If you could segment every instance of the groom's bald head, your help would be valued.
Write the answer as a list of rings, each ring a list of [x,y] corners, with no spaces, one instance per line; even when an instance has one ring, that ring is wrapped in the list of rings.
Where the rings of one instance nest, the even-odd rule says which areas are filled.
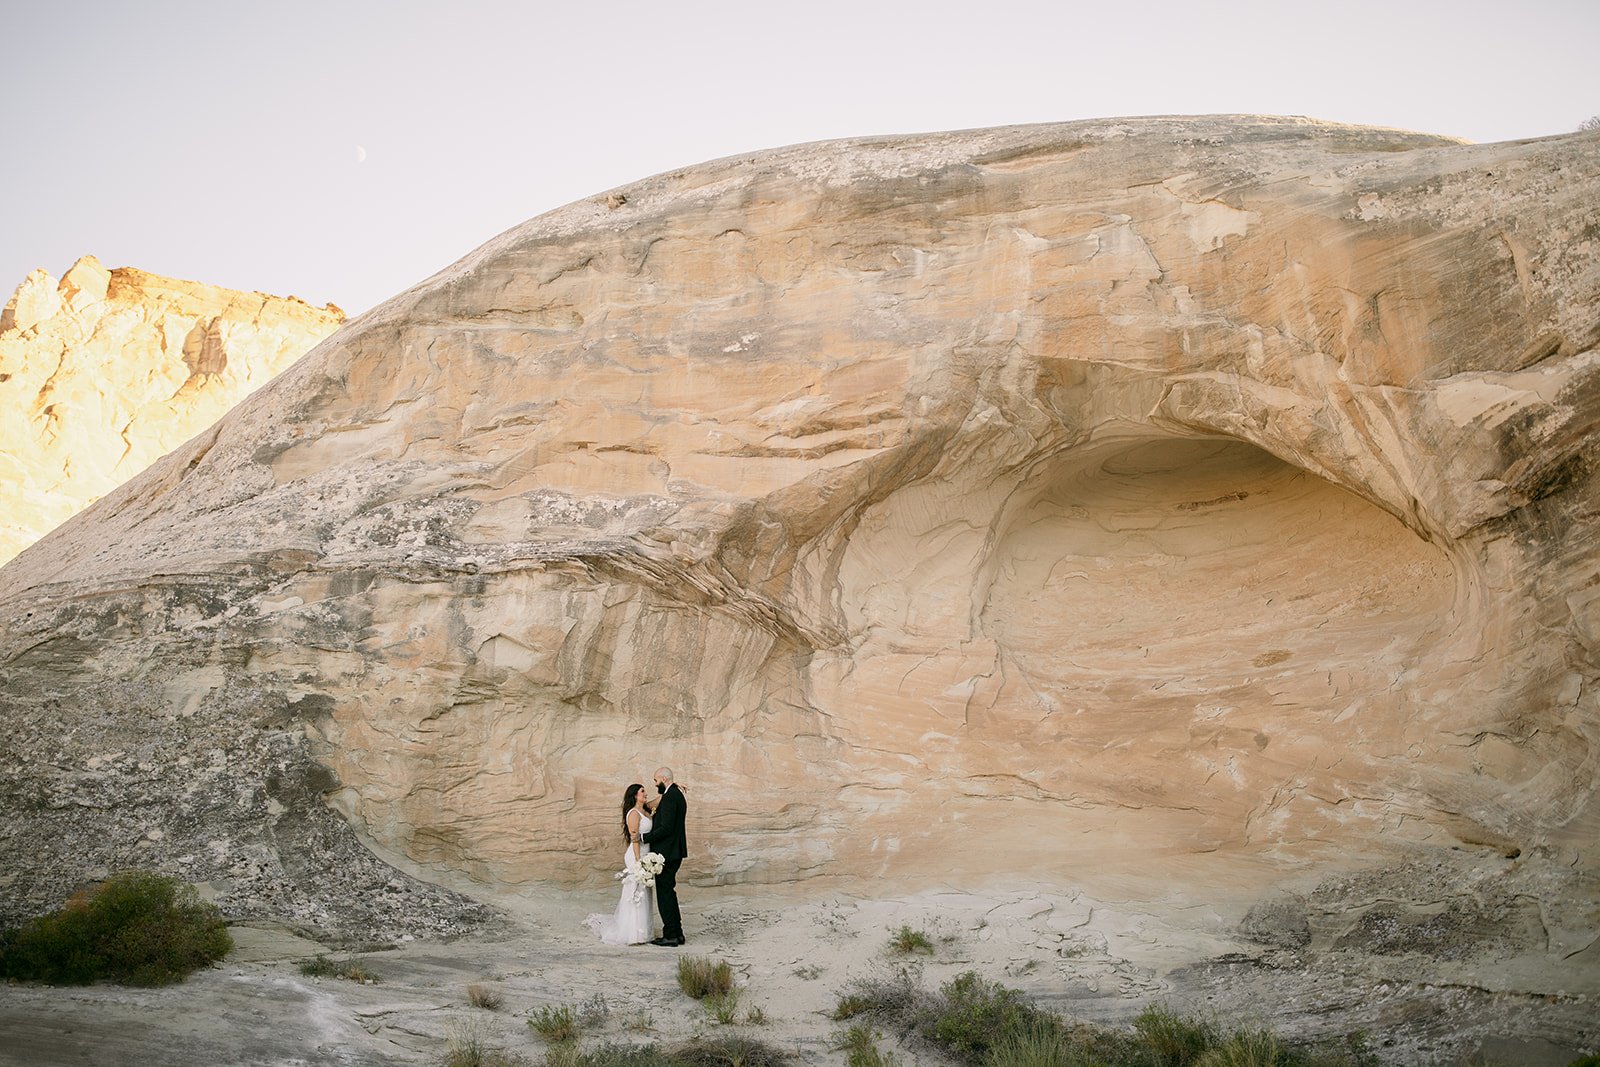
[[[671,784],[673,781],[673,773],[669,767],[660,767],[655,772],[654,777],[657,782],[663,784]]]

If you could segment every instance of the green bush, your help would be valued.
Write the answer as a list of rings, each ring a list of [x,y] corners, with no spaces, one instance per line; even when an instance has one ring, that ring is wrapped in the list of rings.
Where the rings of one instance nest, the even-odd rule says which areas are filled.
[[[1114,1059],[1094,1056],[1090,1049],[1074,1038],[1064,1027],[1053,1025],[1031,1025],[1017,1028],[1000,1035],[989,1051],[984,1061],[986,1067],[1088,1067],[1092,1064],[1115,1063]]]
[[[845,987],[832,1014],[835,1019],[854,1021],[839,1039],[852,1067],[879,1067],[872,1023],[893,1030],[909,1047],[936,1050],[961,1067],[1375,1067],[1376,1061],[1360,1033],[1311,1045],[1292,1046],[1264,1029],[1224,1030],[1204,1018],[1181,1016],[1162,1006],[1150,1006],[1135,1019],[1131,1028],[1076,1022],[1039,1007],[1016,991],[967,971],[931,994],[913,972],[903,969],[897,975],[855,980]]]
[[[340,966],[325,954],[319,954],[312,958],[304,960],[299,964],[299,971],[303,976],[312,977],[322,977],[337,976],[340,972]]]
[[[531,1013],[527,1024],[549,1043],[555,1044],[574,1041],[578,1038],[581,1030],[577,1014],[572,1007],[565,1005],[553,1007],[546,1005]]]
[[[902,955],[923,954],[931,955],[934,951],[934,943],[923,931],[914,930],[907,925],[902,925],[900,929],[891,936],[889,947],[891,952]]]
[[[869,1027],[858,1024],[850,1027],[838,1036],[838,1049],[846,1052],[846,1067],[896,1067],[898,1060],[892,1053],[886,1053],[879,1049],[877,1043],[880,1035]]]
[[[0,977],[60,985],[86,985],[102,979],[135,986],[158,986],[179,982],[192,972],[221,960],[234,946],[218,908],[200,900],[193,887],[165,875],[136,870],[119,873],[93,890],[75,895],[62,907],[0,937]]]
[[[1052,1017],[1028,1004],[1017,991],[982,979],[974,972],[968,971],[958,976],[941,989],[944,1003],[933,1021],[929,1036],[962,1058],[978,1058],[1009,1035],[1049,1025]]]
[[[1285,1067],[1292,1061],[1289,1052],[1276,1036],[1264,1030],[1238,1031],[1226,1041],[1215,1045],[1193,1061],[1196,1067]]]
[[[1185,1067],[1194,1062],[1221,1039],[1215,1027],[1201,1019],[1181,1017],[1162,1005],[1150,1005],[1133,1020],[1134,1029],[1143,1040],[1158,1067]]]

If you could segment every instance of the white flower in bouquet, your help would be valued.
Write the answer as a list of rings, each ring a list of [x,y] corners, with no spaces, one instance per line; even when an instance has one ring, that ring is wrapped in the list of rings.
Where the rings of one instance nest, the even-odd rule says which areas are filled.
[[[616,873],[615,878],[631,880],[633,890],[632,897],[635,904],[641,901],[649,889],[653,887],[657,877],[665,867],[665,859],[658,853],[648,853],[640,857],[637,867]]]

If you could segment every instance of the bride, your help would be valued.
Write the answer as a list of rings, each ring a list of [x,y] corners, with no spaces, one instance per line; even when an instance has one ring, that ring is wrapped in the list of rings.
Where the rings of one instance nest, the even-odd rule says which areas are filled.
[[[653,922],[652,894],[636,882],[640,856],[651,851],[641,839],[652,827],[648,794],[641,783],[627,786],[622,803],[623,834],[628,842],[623,858],[624,874],[619,902],[613,915],[592,914],[584,922],[607,945],[631,945],[649,942],[652,938]]]

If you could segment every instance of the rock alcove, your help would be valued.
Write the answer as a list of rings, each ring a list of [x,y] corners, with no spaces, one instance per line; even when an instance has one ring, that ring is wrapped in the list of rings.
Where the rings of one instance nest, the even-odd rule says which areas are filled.
[[[672,762],[697,798],[695,880],[715,884],[1019,879],[1134,888],[1239,917],[1263,894],[1427,854],[1590,876],[1600,744],[1594,416],[1600,401],[1593,136],[1493,146],[1301,120],[1219,118],[1089,123],[802,146],[684,169],[533,219],[353,322],[200,436],[0,569],[0,695],[12,730],[4,845],[27,862],[8,897],[20,911],[135,853],[209,878],[230,908],[282,907],[346,924],[402,923],[404,911],[351,891],[338,872],[376,857],[424,882],[486,892],[604,884],[618,782]],[[92,796],[68,812],[49,796]]]

